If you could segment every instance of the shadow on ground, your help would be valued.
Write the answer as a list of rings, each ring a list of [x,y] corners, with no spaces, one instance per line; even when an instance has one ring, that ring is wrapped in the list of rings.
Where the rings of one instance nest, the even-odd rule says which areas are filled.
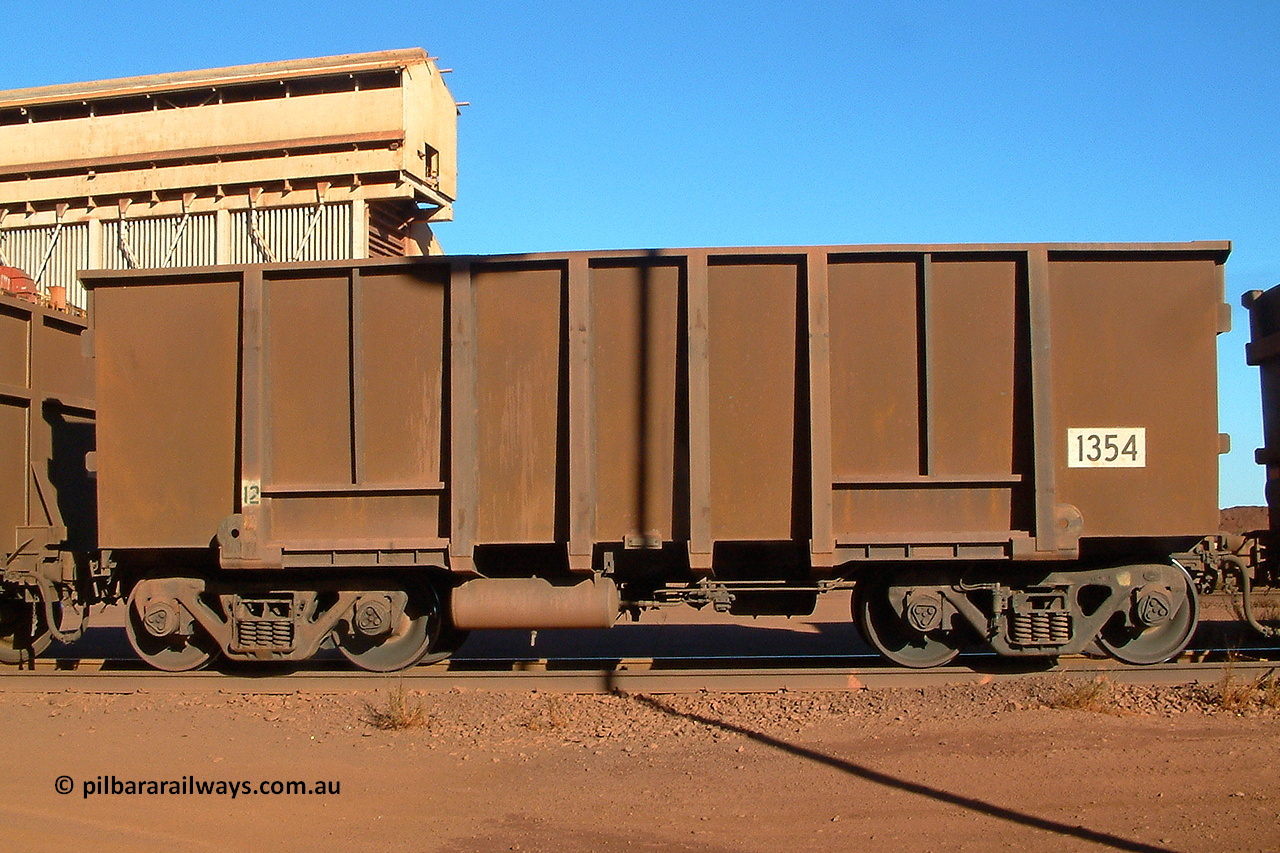
[[[1112,849],[1140,853],[1170,853],[1169,849],[1132,840],[1104,832],[1067,824],[1019,811],[977,798],[958,794],[886,773],[742,726],[700,714],[680,711],[659,698],[642,694],[614,692],[635,702],[673,717],[694,722],[706,727],[736,734],[789,755],[831,768],[871,783],[913,794],[999,820],[1007,821],[1049,833],[1098,844]]]

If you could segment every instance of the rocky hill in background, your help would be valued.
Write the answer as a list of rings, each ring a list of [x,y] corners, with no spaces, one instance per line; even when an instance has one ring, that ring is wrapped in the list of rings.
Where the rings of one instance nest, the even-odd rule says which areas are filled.
[[[1225,533],[1240,534],[1265,529],[1269,526],[1268,509],[1263,506],[1238,506],[1220,510],[1220,531]]]

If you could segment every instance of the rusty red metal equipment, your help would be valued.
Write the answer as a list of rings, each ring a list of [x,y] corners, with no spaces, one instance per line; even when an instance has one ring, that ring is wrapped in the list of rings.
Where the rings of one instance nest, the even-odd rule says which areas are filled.
[[[135,648],[161,668],[188,669],[219,653],[236,659],[302,659],[331,639],[361,667],[389,670],[450,649],[468,628],[585,626],[676,601],[742,613],[803,612],[820,592],[857,581],[854,615],[867,638],[893,661],[932,666],[977,642],[1014,656],[1073,653],[1093,643],[1132,663],[1163,661],[1184,647],[1196,623],[1195,586],[1171,557],[1217,528],[1216,335],[1226,327],[1222,271],[1229,243],[816,247],[666,250],[382,260],[91,274],[94,356],[99,387],[100,547],[111,550],[124,582],[150,574],[131,595]],[[170,579],[155,576],[160,554]]]
[[[0,292],[27,302],[35,303],[39,301],[39,292],[34,280],[22,270],[9,266],[0,266]]]

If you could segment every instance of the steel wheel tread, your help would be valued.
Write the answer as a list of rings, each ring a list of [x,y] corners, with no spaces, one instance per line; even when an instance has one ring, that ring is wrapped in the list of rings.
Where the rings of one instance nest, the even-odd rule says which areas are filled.
[[[1136,665],[1152,665],[1167,662],[1181,653],[1190,642],[1198,625],[1198,598],[1193,579],[1181,568],[1186,590],[1186,597],[1182,606],[1167,622],[1147,627],[1135,633],[1133,628],[1113,618],[1100,632],[1095,641],[1107,654],[1124,663]]]
[[[440,639],[442,618],[439,596],[430,585],[403,585],[391,583],[390,587],[401,586],[408,594],[408,604],[398,623],[387,638],[369,637],[353,633],[349,629],[336,631],[338,649],[350,662],[363,669],[374,672],[391,672],[407,668],[421,661]],[[449,651],[436,660],[442,659],[453,650]]]
[[[863,637],[877,652],[894,663],[913,668],[931,668],[947,664],[959,654],[960,644],[954,641],[955,631],[935,632],[924,635],[910,629],[893,609],[888,600],[889,581],[879,579],[874,581],[862,581],[857,584],[851,602],[852,614]]]
[[[169,637],[154,637],[146,628],[142,621],[135,588],[128,597],[125,627],[130,644],[142,660],[154,668],[170,672],[182,672],[203,669],[220,651],[219,647],[196,623],[195,632],[190,638],[176,634]]]

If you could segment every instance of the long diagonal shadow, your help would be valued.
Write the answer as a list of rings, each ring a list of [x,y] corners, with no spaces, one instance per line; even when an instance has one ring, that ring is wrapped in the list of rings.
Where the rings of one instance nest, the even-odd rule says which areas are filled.
[[[616,694],[648,706],[668,715],[738,734],[781,751],[828,766],[873,783],[915,794],[992,817],[1126,851],[1138,853],[1173,853],[1170,849],[1135,841],[1118,836],[1023,813],[976,798],[964,796],[887,774],[735,724],[676,709],[650,696],[626,693],[615,689]]]

